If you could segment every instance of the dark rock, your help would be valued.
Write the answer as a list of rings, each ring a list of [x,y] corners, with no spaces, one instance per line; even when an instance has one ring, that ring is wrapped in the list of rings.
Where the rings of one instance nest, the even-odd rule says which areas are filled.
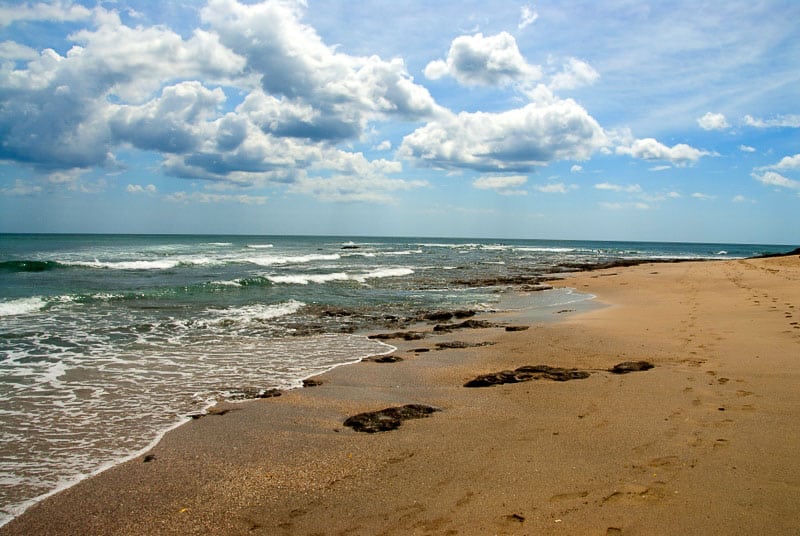
[[[433,312],[427,313],[423,315],[423,319],[431,321],[438,322],[447,321],[453,318],[454,314],[450,312],[441,311],[439,312]]]
[[[479,376],[471,380],[464,384],[464,387],[486,387],[509,383],[516,383],[520,381],[515,375],[513,371],[500,371],[500,372],[485,374]]]
[[[403,361],[402,357],[397,356],[392,354],[387,355],[375,356],[367,359],[368,361],[378,363],[393,363]]]
[[[303,387],[314,387],[322,385],[324,383],[320,380],[314,379],[313,378],[303,379]]]
[[[320,312],[320,316],[325,317],[340,317],[344,316],[346,317],[353,316],[355,313],[349,310],[341,308],[334,308],[330,309],[326,309]]]
[[[646,361],[631,361],[627,362],[623,362],[615,365],[608,371],[615,374],[626,374],[632,372],[641,371],[645,371],[654,368],[654,365]]]
[[[533,285],[522,285],[520,288],[521,291],[528,292],[537,292],[554,289],[552,285],[538,283]]]
[[[514,370],[509,370],[481,375],[465,383],[463,387],[486,387],[496,385],[511,383],[519,383],[533,380],[546,379],[554,381],[565,381],[588,378],[591,374],[586,371],[582,371],[575,369],[568,369],[543,365],[537,365],[535,366],[526,366],[520,367]]]
[[[505,329],[506,332],[513,332],[524,331],[529,329],[529,326],[506,326]]]
[[[194,420],[197,420],[207,416],[223,416],[233,410],[229,409],[222,409],[210,408],[206,413],[202,413],[190,414],[189,417]]]
[[[258,395],[257,398],[269,398],[278,397],[282,395],[282,394],[281,390],[277,389],[268,389]]]
[[[497,327],[497,325],[489,321],[470,319],[457,324],[438,324],[432,329],[436,332],[447,332],[458,329],[475,329]]]
[[[676,263],[706,260],[704,259],[670,258],[665,259],[641,258],[643,259],[614,259],[602,262],[574,263],[561,263],[549,270],[550,272],[555,273],[575,271],[590,271],[622,267],[631,267],[643,264]]]
[[[387,408],[382,410],[358,414],[350,417],[344,421],[344,425],[352,428],[358,432],[373,433],[393,430],[399,428],[404,420],[414,419],[428,417],[430,414],[441,410],[433,407],[417,404],[410,404],[404,406]]]
[[[500,276],[469,280],[456,280],[452,283],[459,285],[474,287],[507,286],[532,285],[537,285],[542,279],[538,274],[536,275],[520,275]]]
[[[542,378],[557,381],[566,381],[578,379],[585,379],[590,376],[590,372],[573,369],[568,369],[557,367],[552,367],[545,365],[539,365],[535,366],[526,366],[520,367],[514,371],[518,374],[531,374],[533,379],[537,380]]]
[[[450,341],[446,342],[436,343],[437,350],[454,349],[463,349],[475,347],[479,347],[488,346],[496,343],[491,342],[469,343],[461,341]]]
[[[411,352],[420,353],[425,353],[430,351],[430,349],[428,348],[418,348],[411,350]]]
[[[469,310],[458,310],[453,313],[455,317],[459,319],[468,318],[475,316],[476,312],[477,311]]]
[[[800,255],[800,247],[791,251],[783,253],[768,253],[759,255],[752,258],[766,258],[783,257],[787,256]]]
[[[144,463],[148,463],[156,460],[156,456],[153,454],[148,454],[143,457],[143,461]]]
[[[404,332],[398,332],[375,334],[368,336],[368,338],[373,339],[382,340],[397,339],[401,338],[407,341],[416,340],[420,340],[424,338],[425,334],[421,332],[409,331]]]

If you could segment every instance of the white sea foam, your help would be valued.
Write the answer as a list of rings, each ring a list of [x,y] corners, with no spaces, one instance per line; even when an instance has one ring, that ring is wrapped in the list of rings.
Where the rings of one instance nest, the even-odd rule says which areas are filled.
[[[48,303],[41,297],[35,296],[33,297],[23,298],[7,301],[0,302],[0,317],[21,315],[38,311],[44,308]]]
[[[198,255],[191,255],[189,256],[176,256],[158,259],[146,260],[101,261],[97,259],[92,261],[70,260],[61,261],[61,264],[69,266],[77,266],[91,268],[117,270],[162,270],[171,269],[182,265],[187,266],[196,265],[203,266],[220,264],[224,260]]]
[[[292,256],[271,256],[251,257],[243,259],[250,263],[262,266],[266,266],[290,264],[302,264],[317,261],[325,261],[338,260],[342,257],[338,254],[308,254],[310,255]]]
[[[277,304],[257,304],[249,305],[227,309],[213,309],[209,310],[216,315],[217,320],[236,320],[248,322],[274,319],[295,313],[305,306],[305,303],[295,300],[290,300],[286,302]]]
[[[377,269],[355,277],[357,281],[363,282],[368,279],[372,279],[394,277],[399,277],[411,275],[415,272],[409,268],[384,268],[382,269]]]
[[[552,253],[566,253],[578,251],[574,248],[564,247],[515,247],[513,251],[524,252],[529,252]]]
[[[342,255],[342,257],[358,257],[373,258],[377,256],[377,253],[370,251],[352,251],[354,252],[349,252]]]
[[[360,283],[364,283],[369,279],[374,279],[392,277],[400,277],[413,274],[415,272],[408,268],[385,268],[357,274],[350,274],[343,272],[338,272],[319,274],[295,274],[266,276],[271,282],[281,284],[292,284],[307,285],[310,283],[322,284],[335,281],[355,281]]]
[[[6,459],[0,461],[0,480],[15,487],[31,490],[29,497],[0,506],[0,526],[36,502],[89,476],[146,453],[168,431],[187,419],[188,414],[202,412],[225,395],[236,397],[251,389],[300,387],[303,379],[341,365],[356,362],[365,357],[390,352],[395,348],[362,336],[333,334],[310,337],[269,338],[255,335],[222,335],[212,342],[201,340],[187,345],[183,340],[174,346],[124,348],[114,347],[113,356],[103,352],[90,356],[64,355],[61,361],[41,367],[35,383],[16,394],[20,400],[29,400],[27,404],[14,403],[15,413],[8,417],[12,423],[25,423],[26,434],[34,434],[36,449],[25,451],[31,462]],[[243,317],[266,318],[302,307],[298,301],[270,306],[249,306],[226,311]],[[13,436],[6,434],[1,439],[19,445]],[[102,387],[107,384],[113,387],[113,394],[108,396]],[[76,429],[82,430],[82,436],[63,434]],[[9,426],[9,430],[18,430],[20,426]]]
[[[383,252],[383,255],[390,256],[401,256],[417,254],[421,254],[423,251],[419,249],[414,250],[391,251]]]
[[[253,249],[269,249],[274,247],[274,245],[272,244],[248,244],[247,247]]]
[[[129,261],[107,262],[102,262],[98,260],[92,261],[69,261],[63,262],[63,264],[73,266],[79,266],[93,268],[100,268],[120,270],[160,270],[173,268],[181,264],[181,261],[176,259],[161,259],[163,260],[141,261]]]
[[[315,283],[320,284],[335,281],[345,281],[350,279],[349,275],[343,272],[335,272],[337,273],[317,274],[294,274],[278,276],[267,276],[267,278],[274,283],[283,284],[294,284],[307,285],[310,283]]]
[[[211,285],[220,286],[241,286],[241,282],[240,278],[235,280],[228,280],[214,281],[210,283]]]
[[[462,243],[458,244],[438,243],[422,243],[417,245],[424,247],[433,248],[461,249],[474,249],[482,247],[482,245],[477,243]]]

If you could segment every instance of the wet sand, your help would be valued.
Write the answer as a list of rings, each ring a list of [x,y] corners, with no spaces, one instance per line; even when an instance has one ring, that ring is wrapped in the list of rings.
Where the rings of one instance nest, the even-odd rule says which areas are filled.
[[[736,261],[645,265],[580,273],[555,284],[595,294],[601,306],[584,312],[554,311],[555,323],[533,323],[521,313],[484,317],[499,326],[435,332],[428,325],[422,341],[392,340],[402,361],[388,363],[366,362],[340,368],[319,377],[323,384],[285,393],[278,397],[222,407],[167,434],[148,455],[111,469],[42,502],[0,529],[0,534],[752,534],[796,534],[800,521],[800,426],[800,256]],[[402,422],[397,430],[375,433],[358,432],[342,424],[350,415],[418,403],[441,410]],[[559,381],[545,376],[515,383],[469,388],[463,385],[478,376],[539,364],[588,372],[588,377]],[[653,369],[615,375],[607,370],[617,363],[642,360],[654,364]],[[455,342],[464,347],[439,349],[437,344]]]

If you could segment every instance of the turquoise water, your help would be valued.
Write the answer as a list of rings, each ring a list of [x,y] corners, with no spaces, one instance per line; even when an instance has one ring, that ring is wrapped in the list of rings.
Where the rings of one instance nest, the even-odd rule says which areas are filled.
[[[392,348],[364,337],[364,331],[402,326],[424,312],[461,309],[490,310],[498,306],[507,281],[533,280],[565,263],[595,263],[624,258],[739,258],[792,249],[786,246],[394,238],[223,236],[37,235],[0,235],[0,522],[8,520],[32,500],[142,450],[166,430],[221,398],[238,399],[267,389],[298,387],[306,377]],[[553,306],[583,298],[567,290],[532,294],[531,305]]]

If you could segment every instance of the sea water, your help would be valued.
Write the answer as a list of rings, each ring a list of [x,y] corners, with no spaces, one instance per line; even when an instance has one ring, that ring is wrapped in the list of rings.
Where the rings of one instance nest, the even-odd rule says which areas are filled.
[[[0,524],[8,521],[33,501],[144,450],[164,432],[221,399],[245,399],[271,388],[295,388],[306,377],[394,349],[363,335],[366,331],[394,327],[425,312],[458,309],[491,310],[499,306],[505,282],[535,277],[568,263],[598,263],[618,259],[675,259],[738,258],[788,249],[782,246],[393,238],[234,236],[0,235]],[[532,294],[526,306],[553,307],[586,298],[567,289]]]

